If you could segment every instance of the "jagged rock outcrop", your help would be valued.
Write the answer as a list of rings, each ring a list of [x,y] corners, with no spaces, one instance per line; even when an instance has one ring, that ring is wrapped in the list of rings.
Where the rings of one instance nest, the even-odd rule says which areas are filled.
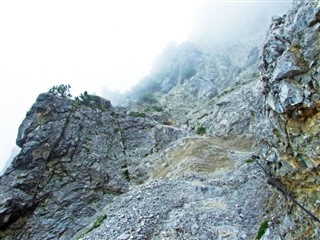
[[[320,90],[319,86],[320,82],[320,5],[319,1],[295,1],[292,9],[284,17],[274,17],[263,48],[260,67],[262,75],[264,100],[263,99],[264,109],[255,115],[258,124],[256,132],[258,143],[258,149],[266,164],[269,168],[274,177],[278,179],[289,193],[316,217],[320,219],[320,162],[319,158],[320,144],[320,131],[319,124],[320,118],[319,109]],[[274,228],[267,239],[273,239],[280,235],[286,239],[320,239],[320,223],[310,217],[299,207],[291,202],[287,204],[288,208],[288,214],[280,219],[279,234]]]
[[[259,77],[257,73],[254,73],[246,78],[247,82],[243,81],[237,82],[229,87],[223,92],[193,111],[192,111],[187,115],[187,119],[185,123],[190,130],[198,132],[201,128],[205,130],[205,135],[208,136],[217,137],[235,135],[245,135],[249,138],[253,138],[253,124],[252,119],[253,109],[259,106],[260,89],[261,85],[257,84],[257,80]]]
[[[21,148],[21,152],[14,160],[11,166],[0,179],[0,237],[6,239],[69,239],[78,231],[88,224],[93,216],[116,196],[129,190],[129,180],[143,182],[147,176],[144,158],[146,153],[152,154],[165,147],[176,139],[186,135],[186,132],[169,126],[161,126],[155,121],[145,118],[128,116],[124,110],[112,107],[109,101],[95,96],[92,101],[85,105],[74,100],[58,97],[51,94],[41,94],[26,116],[19,129],[17,143]]]
[[[249,43],[239,42],[236,44],[219,44],[208,52],[208,50],[200,48],[191,43],[187,43],[171,47],[166,50],[155,65],[154,69],[128,96],[128,98],[137,98],[136,102],[131,102],[127,107],[133,111],[142,112],[153,116],[154,119],[162,123],[173,125],[187,129],[195,134],[200,126],[207,128],[207,136],[220,136],[227,135],[231,133],[239,134],[249,130],[251,121],[250,116],[250,106],[255,104],[255,100],[260,91],[257,91],[258,86],[253,83],[261,77],[258,71],[258,47],[257,39],[253,38]],[[150,106],[151,99],[154,106],[161,106],[161,112],[155,112]],[[143,97],[147,91],[147,98]]]

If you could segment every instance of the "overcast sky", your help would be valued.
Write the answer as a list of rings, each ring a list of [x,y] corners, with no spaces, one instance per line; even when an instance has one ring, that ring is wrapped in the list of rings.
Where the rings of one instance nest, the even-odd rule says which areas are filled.
[[[123,91],[127,90],[149,72],[156,58],[170,41],[181,42],[187,40],[190,33],[194,30],[196,15],[199,20],[199,8],[206,9],[205,4],[216,4],[212,15],[227,15],[232,13],[221,9],[227,10],[234,1],[167,0],[105,0],[101,1],[95,0],[88,1],[74,0],[41,0],[37,1],[31,0],[1,0],[0,5],[0,78],[2,86],[0,92],[1,101],[0,132],[0,170],[2,169],[14,146],[18,128],[27,111],[34,102],[39,93],[48,91],[52,86],[64,83],[72,86],[72,94],[77,95],[86,90],[91,93],[99,94],[103,86],[113,90]],[[235,1],[245,4],[252,1]]]

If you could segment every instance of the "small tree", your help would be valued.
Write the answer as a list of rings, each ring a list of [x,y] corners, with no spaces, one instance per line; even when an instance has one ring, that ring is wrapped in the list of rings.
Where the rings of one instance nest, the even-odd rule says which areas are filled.
[[[86,92],[85,90],[83,94],[82,92],[80,95],[81,96],[75,97],[76,102],[81,103],[83,103],[85,105],[89,105],[91,101],[94,101],[95,99],[94,95],[88,94],[87,90]]]
[[[202,136],[206,134],[206,128],[202,126],[197,129],[197,134]]]
[[[54,86],[47,92],[51,93],[56,96],[63,98],[70,98],[73,96],[70,94],[70,90],[71,86],[68,84],[69,85],[63,84],[55,86]]]

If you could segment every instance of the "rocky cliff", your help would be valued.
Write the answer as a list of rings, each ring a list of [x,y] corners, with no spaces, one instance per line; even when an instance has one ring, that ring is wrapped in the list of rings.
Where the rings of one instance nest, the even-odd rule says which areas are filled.
[[[124,110],[112,107],[109,101],[96,97],[94,101],[87,106],[70,99],[58,97],[48,93],[39,95],[20,127],[17,139],[17,145],[21,147],[21,152],[14,160],[11,166],[0,179],[1,204],[0,219],[1,236],[7,239],[69,239],[79,230],[86,226],[89,219],[95,215],[99,209],[110,202],[116,196],[129,190],[129,181],[143,182],[148,176],[143,158],[166,147],[171,142],[185,135],[184,131],[168,126],[163,126],[150,119],[128,116]]]
[[[204,96],[201,103],[212,101],[201,107],[193,89],[199,87],[194,84],[198,78],[186,79],[184,84],[177,84],[154,103],[148,99],[142,106],[132,105],[129,109],[112,106],[108,100],[93,95],[85,101],[74,100],[48,93],[40,94],[19,128],[17,143],[21,148],[21,152],[14,160],[11,166],[0,179],[1,204],[0,219],[1,238],[8,239],[100,239],[151,239],[183,239],[195,236],[201,239],[225,237],[246,239],[255,235],[265,214],[266,200],[271,196],[262,173],[248,161],[251,155],[252,135],[247,136],[250,116],[249,112],[243,112],[250,101],[239,98],[238,104],[231,104],[237,95],[249,91],[256,76],[249,73],[242,75],[251,77],[246,83],[235,82],[225,91],[216,92],[211,96]],[[184,87],[198,110],[189,107],[187,116],[175,114],[186,99],[181,98]],[[178,94],[177,101],[168,108],[174,92]],[[211,127],[210,121],[222,122],[218,127]],[[199,77],[204,67],[199,67],[195,74]],[[188,81],[192,82],[195,87],[187,88]],[[206,132],[196,131],[202,127]]]
[[[273,176],[280,182],[286,191],[316,217],[314,219],[289,199],[287,203],[288,213],[280,221],[280,234],[287,239],[320,239],[320,233],[320,204],[320,179],[319,171],[320,163],[319,156],[320,144],[319,117],[320,77],[319,73],[320,67],[319,61],[320,45],[320,5],[318,1],[296,1],[286,16],[273,18],[262,52],[260,67],[263,84],[263,107],[256,115],[258,125],[256,133],[258,150]]]
[[[248,43],[238,41],[237,44],[219,44],[209,52],[191,43],[170,46],[162,55],[154,66],[154,70],[137,86],[125,97],[132,100],[125,105],[129,110],[151,115],[160,122],[172,124],[181,128],[187,129],[196,134],[199,128],[206,128],[206,136],[222,136],[230,134],[240,134],[251,129],[250,106],[255,105],[258,93],[256,83],[260,77],[258,69],[259,51],[259,38],[253,37]],[[155,111],[150,105],[154,107],[161,107],[160,111]]]
[[[208,52],[190,43],[170,47],[159,60],[151,74],[127,96],[126,107],[112,106],[109,100],[88,94],[86,99],[71,99],[50,93],[40,94],[19,128],[17,144],[22,149],[0,180],[0,239],[7,239],[171,239],[255,239],[316,239],[320,238],[318,218],[320,214],[319,191],[319,83],[319,1],[307,3],[298,0],[284,17],[274,17],[263,46],[255,40],[228,45],[222,44],[213,48]],[[250,157],[256,153],[256,158],[268,175]],[[312,216],[297,206],[294,201],[300,203]]]

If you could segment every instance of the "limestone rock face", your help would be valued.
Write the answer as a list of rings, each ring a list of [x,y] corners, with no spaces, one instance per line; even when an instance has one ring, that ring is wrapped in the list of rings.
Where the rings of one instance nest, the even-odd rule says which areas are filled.
[[[295,1],[293,7],[285,17],[274,17],[263,48],[260,67],[262,75],[264,98],[263,102],[264,106],[256,115],[257,126],[256,133],[259,151],[272,172],[282,183],[285,187],[299,202],[320,219],[320,207],[319,203],[320,195],[320,176],[319,172],[320,164],[319,156],[320,148],[320,112],[320,87],[320,63],[319,59],[320,53],[320,24],[319,20],[320,6],[318,1]],[[295,206],[286,219],[292,223],[289,227],[282,227],[282,234],[289,238],[300,239],[310,238],[315,239],[320,238],[319,224],[308,216],[299,208]]]
[[[254,163],[245,162],[252,155],[248,151],[252,146],[240,138],[220,138],[188,137],[183,139],[166,151],[161,158],[155,161],[152,178],[143,185],[133,186],[130,191],[120,196],[118,200],[105,206],[103,212],[108,216],[99,227],[84,235],[83,240],[108,239],[174,239],[180,240],[187,239],[253,239],[264,215],[270,192],[264,179],[262,171],[256,167]]]
[[[253,116],[252,115],[254,108],[261,106],[260,100],[260,93],[261,85],[257,81],[258,77],[253,77],[250,81],[242,83],[237,83],[232,85],[223,92],[200,107],[191,112],[187,116],[187,127],[192,131],[198,132],[200,128],[205,129],[205,136],[215,136],[247,135],[248,138],[253,137],[254,124],[252,120]]]
[[[268,229],[262,239],[320,239],[319,224],[276,190],[272,192],[267,183],[264,172],[252,161],[253,145],[266,167],[291,195],[315,216],[319,218],[320,210],[320,159],[320,57],[320,1],[295,1],[291,10],[284,17],[274,17],[264,45],[260,48],[256,41],[239,40],[236,44],[213,46],[207,52],[189,43],[174,47],[165,52],[149,76],[129,94],[126,107],[115,107],[106,99],[85,94],[87,98],[73,100],[46,93],[39,96],[19,128],[16,144],[22,149],[0,180],[0,238],[8,240],[15,239],[234,239],[254,239],[262,222],[268,221]]]
[[[160,126],[157,122],[145,118],[129,117],[123,109],[116,109],[105,99],[95,97],[95,101],[86,106],[77,104],[76,101],[65,98],[60,98],[50,94],[41,94],[26,116],[19,129],[17,143],[21,148],[21,152],[14,160],[11,166],[0,179],[0,230],[0,236],[15,239],[69,239],[79,230],[86,226],[89,220],[103,206],[111,201],[114,197],[128,191],[130,178],[142,181],[146,177],[141,169],[144,169],[143,163],[133,159],[139,159],[147,153],[152,154],[153,148],[162,149],[177,138],[186,135],[183,131],[167,126]]]
[[[157,114],[155,118],[163,122],[167,119],[171,119],[175,126],[185,128],[190,130],[194,125],[200,124],[190,116],[200,109],[203,113],[208,115],[212,112],[211,120],[216,124],[206,123],[207,127],[213,126],[221,121],[230,128],[237,122],[244,121],[243,127],[248,128],[250,117],[242,111],[240,115],[234,113],[232,119],[226,114],[215,114],[221,109],[231,113],[235,109],[239,110],[248,106],[245,95],[238,97],[239,91],[235,91],[234,97],[228,98],[229,105],[233,105],[232,100],[236,99],[240,103],[226,108],[222,105],[213,107],[210,105],[223,95],[229,95],[229,93],[255,80],[259,79],[258,67],[258,48],[259,44],[258,39],[253,38],[249,44],[246,42],[239,42],[236,44],[221,44],[209,50],[200,47],[191,43],[187,43],[171,47],[163,54],[155,65],[154,69],[147,78],[130,93],[127,97],[135,99],[138,103],[127,106],[134,111],[144,112],[149,113],[149,106],[144,107],[139,98],[147,92],[155,97],[154,103],[162,106],[163,112]],[[227,134],[228,130],[224,129],[219,133],[209,135],[220,135]],[[186,121],[193,121],[191,128]],[[249,89],[251,88],[246,88],[251,92],[255,92]],[[163,115],[162,119],[157,115]],[[245,120],[242,115],[246,115]],[[216,126],[217,130],[221,126]],[[237,129],[238,132],[243,130]]]

